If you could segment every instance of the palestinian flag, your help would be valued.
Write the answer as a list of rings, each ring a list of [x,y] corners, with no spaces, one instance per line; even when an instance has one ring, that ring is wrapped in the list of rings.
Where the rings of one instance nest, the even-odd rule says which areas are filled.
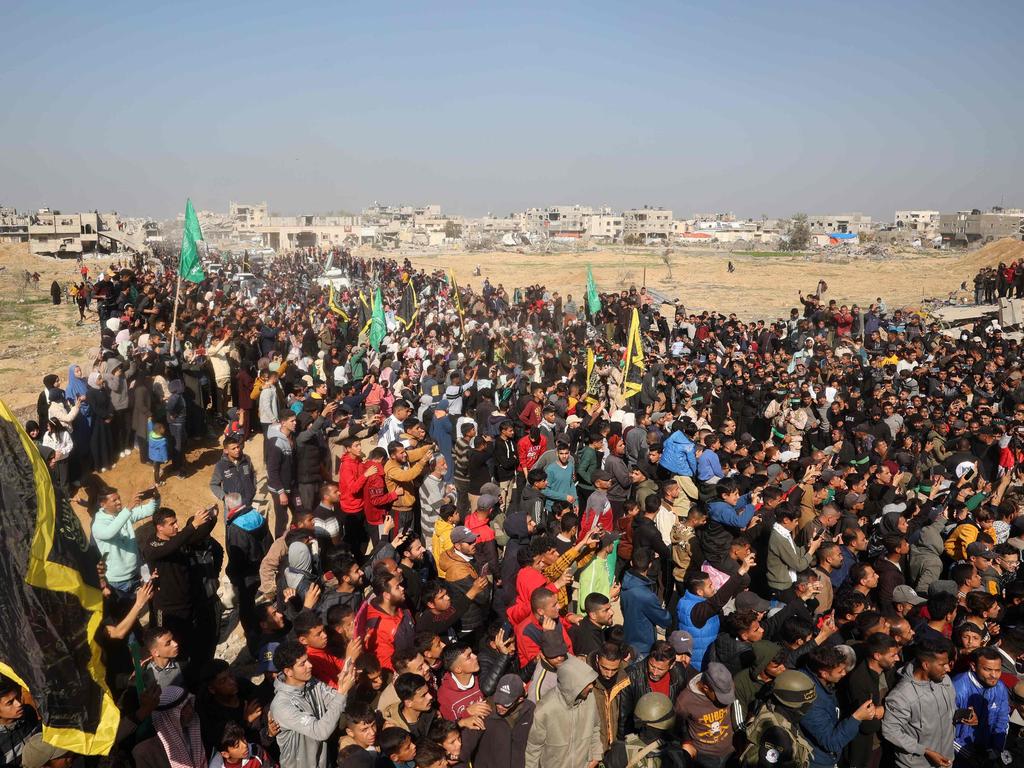
[[[98,552],[86,536],[66,496],[56,493],[46,464],[39,451],[7,406],[0,400],[0,630],[0,672],[25,686],[41,709],[44,740],[49,744],[83,755],[107,755],[113,745],[120,717],[106,684],[101,651],[94,639],[104,612],[97,571]]]

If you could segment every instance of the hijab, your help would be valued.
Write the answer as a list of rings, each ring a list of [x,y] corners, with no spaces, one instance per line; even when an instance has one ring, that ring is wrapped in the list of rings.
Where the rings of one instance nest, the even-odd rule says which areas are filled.
[[[75,375],[74,371],[77,366],[76,364],[71,364],[68,369],[67,384],[65,391],[66,398],[71,401],[75,401],[79,396],[87,394],[87,382],[82,378]]]

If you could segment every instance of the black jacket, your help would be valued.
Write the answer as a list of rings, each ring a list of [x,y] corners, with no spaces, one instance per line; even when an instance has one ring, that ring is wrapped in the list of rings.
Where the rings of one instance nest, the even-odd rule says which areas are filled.
[[[514,709],[502,716],[495,710],[487,717],[473,761],[474,768],[524,768],[526,744],[534,720],[535,703],[525,698]]]
[[[323,478],[321,468],[326,462],[329,451],[323,432],[324,418],[319,416],[308,428],[297,435],[295,443],[295,470],[298,483],[319,483]]]
[[[655,552],[662,559],[662,563],[671,563],[671,550],[665,544],[660,532],[657,528],[653,519],[641,514],[636,517],[633,524],[633,549],[634,555],[640,548]]]
[[[210,482],[210,490],[218,498],[223,500],[226,494],[237,493],[241,495],[243,504],[247,507],[251,505],[256,493],[255,472],[252,462],[248,456],[242,454],[237,463],[223,455],[215,464]]]
[[[187,551],[189,545],[200,541],[212,531],[216,518],[196,528],[191,518],[177,535],[165,541],[155,537],[143,545],[142,550],[143,557],[151,569],[159,569],[158,589],[154,593],[152,604],[155,610],[181,618],[192,618],[192,595],[190,573],[192,563]]]
[[[494,455],[495,473],[497,481],[501,482],[515,479],[518,465],[518,457],[515,442],[497,437],[494,443]]]
[[[633,663],[627,668],[626,673],[631,684],[620,693],[619,706],[619,718],[617,738],[624,739],[628,734],[636,731],[633,715],[635,704],[645,694],[652,691],[647,677],[647,663],[645,658]],[[670,680],[670,699],[673,703],[688,683],[698,672],[690,666],[683,668],[678,664],[674,664],[669,672]]]
[[[586,616],[580,623],[571,628],[570,635],[575,655],[582,656],[588,656],[592,653],[600,650],[605,642],[605,634],[603,628],[595,624]]]

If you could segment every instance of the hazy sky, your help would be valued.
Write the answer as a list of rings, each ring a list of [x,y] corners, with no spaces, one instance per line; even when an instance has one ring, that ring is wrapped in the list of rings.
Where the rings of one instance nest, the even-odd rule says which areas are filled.
[[[665,205],[680,215],[726,209],[749,216],[858,210],[890,220],[894,208],[957,208],[1023,204],[1024,2],[894,2],[506,2],[362,3],[316,2],[91,3],[6,1],[0,10],[4,30],[0,69],[5,74],[0,122],[0,203],[21,208],[114,209],[129,215],[173,216],[190,195],[197,207],[226,211],[228,200],[267,201],[276,213],[360,209],[371,202],[441,203],[445,210],[476,216],[552,204]]]

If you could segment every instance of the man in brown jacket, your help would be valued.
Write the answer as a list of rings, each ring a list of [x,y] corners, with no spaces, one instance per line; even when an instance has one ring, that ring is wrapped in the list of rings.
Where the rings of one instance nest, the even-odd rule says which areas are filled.
[[[387,491],[398,494],[392,504],[392,510],[398,522],[398,529],[404,529],[412,525],[414,508],[418,497],[419,478],[427,472],[427,466],[433,455],[432,448],[425,450],[414,463],[410,463],[409,452],[401,441],[394,441],[388,445],[389,459],[383,467]]]

